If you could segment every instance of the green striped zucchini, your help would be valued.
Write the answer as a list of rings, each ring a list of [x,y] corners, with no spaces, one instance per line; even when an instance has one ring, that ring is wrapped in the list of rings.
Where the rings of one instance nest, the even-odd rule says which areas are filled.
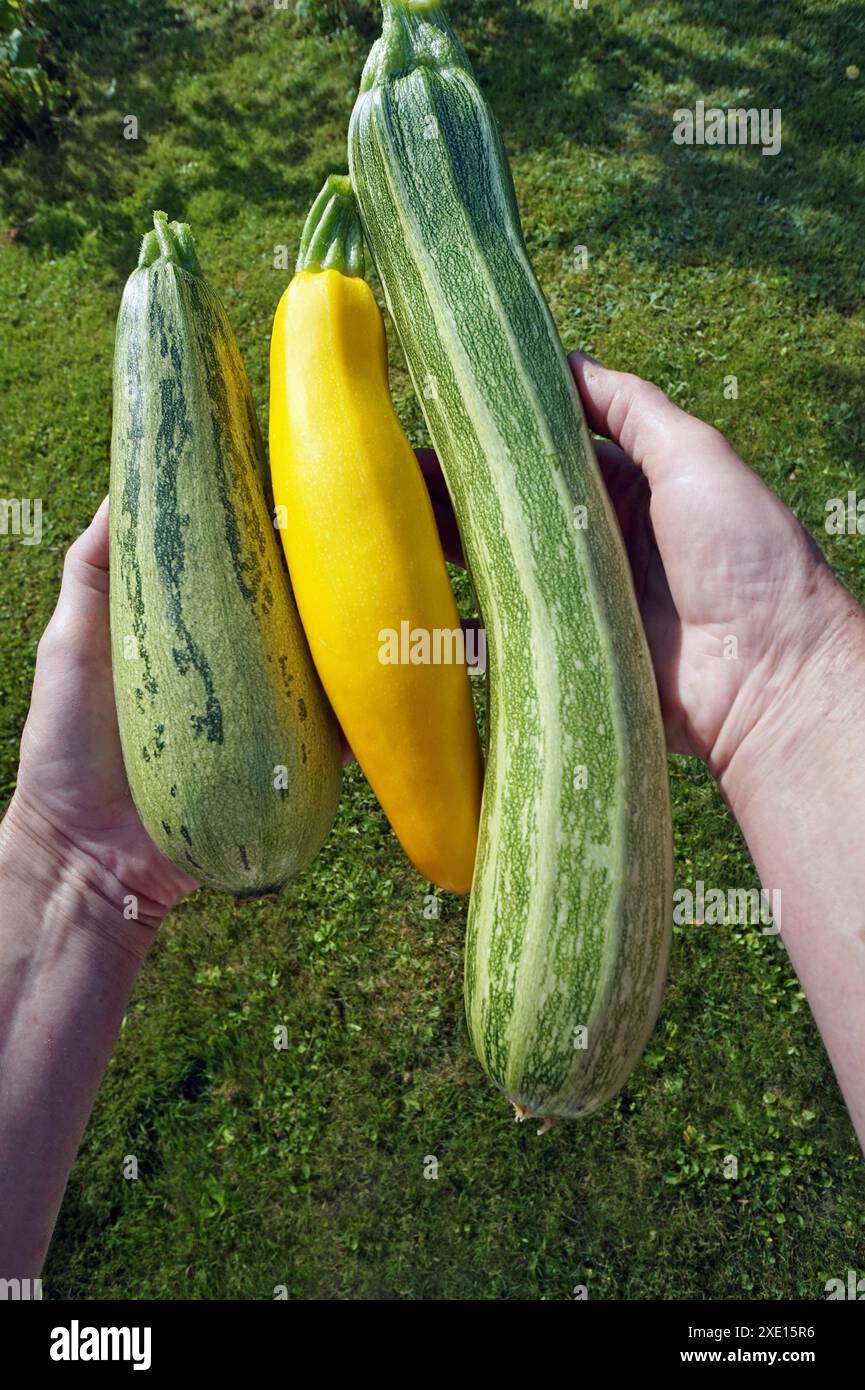
[[[456,36],[436,4],[384,0],[384,33],[369,56],[349,133],[350,167],[367,237],[450,490],[487,636],[489,675],[488,759],[480,838],[468,923],[465,984],[468,1024],[481,1063],[524,1117],[584,1116],[619,1091],[645,1046],[660,1007],[669,952],[672,865],[669,787],[658,697],[623,544],[600,475],[571,374],[551,316],[527,257],[509,168],[498,130]]]
[[[189,230],[157,213],[122,299],[116,334],[110,504],[110,605],[114,683],[124,761],[135,804],[151,837],[172,861],[209,887],[247,897],[275,890],[314,856],[334,821],[341,777],[338,730],[314,672],[268,507],[263,448],[247,376],[226,313],[201,276]]]

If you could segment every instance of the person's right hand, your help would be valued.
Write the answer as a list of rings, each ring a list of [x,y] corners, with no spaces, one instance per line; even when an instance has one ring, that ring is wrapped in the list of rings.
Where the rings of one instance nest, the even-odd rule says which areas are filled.
[[[105,932],[118,927],[124,946],[144,952],[152,929],[182,896],[195,890],[197,883],[162,854],[145,830],[132,799],[123,764],[112,680],[109,616],[109,527],[107,497],[90,524],[67,551],[59,600],[39,644],[31,703],[21,742],[21,757],[16,790],[2,826],[6,847],[17,847],[17,859],[58,880],[67,877],[94,890],[114,911],[107,916]],[[144,930],[135,932],[123,915],[124,901],[130,895],[137,901],[137,921]]]
[[[582,353],[569,359],[591,430],[605,438],[596,442],[599,462],[623,532],[658,683],[670,750],[703,757],[717,777],[722,776],[735,752],[778,702],[793,699],[801,676],[830,645],[842,626],[861,610],[835,578],[817,546],[790,511],[743,461],[719,432],[678,408],[660,389],[635,376],[606,369]]]

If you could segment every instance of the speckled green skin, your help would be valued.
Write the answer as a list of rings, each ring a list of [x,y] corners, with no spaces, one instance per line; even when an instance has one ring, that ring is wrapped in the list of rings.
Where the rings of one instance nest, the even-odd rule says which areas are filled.
[[[665,747],[655,682],[618,528],[603,486],[566,358],[526,254],[508,165],[492,115],[440,8],[385,2],[385,31],[369,58],[350,128],[350,169],[368,240],[450,490],[487,635],[489,659],[489,747],[479,849],[470,909],[466,953],[466,1006],[473,1043],[485,1069],[524,1114],[585,1115],[619,1090],[642,1052],[660,1007],[669,951],[672,881],[671,825]]]
[[[162,252],[150,233],[123,295],[116,335],[111,481],[111,624],[114,682],[124,759],[136,806],[151,837],[176,864],[207,886],[246,897],[275,890],[313,858],[333,823],[340,789],[341,761],[337,727],[316,677],[298,617],[266,498],[263,449],[245,369],[224,310],[205,284],[184,242],[161,224]]]

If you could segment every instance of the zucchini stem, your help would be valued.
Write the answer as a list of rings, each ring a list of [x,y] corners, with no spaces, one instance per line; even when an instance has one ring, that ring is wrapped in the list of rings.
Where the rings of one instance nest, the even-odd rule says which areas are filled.
[[[174,222],[169,224],[166,213],[156,210],[153,215],[155,229],[147,232],[143,239],[138,263],[139,267],[147,267],[162,259],[169,261],[191,274],[200,276],[201,272],[189,224]]]
[[[362,224],[349,177],[345,175],[330,175],[309,213],[302,236],[296,272],[320,272],[331,268],[344,275],[364,278],[365,262]]]
[[[405,24],[407,28],[412,27],[418,23],[424,16],[441,10],[440,0],[382,0],[383,25],[385,29],[394,24]]]
[[[362,77],[360,92],[365,93],[386,77],[405,74],[420,65],[436,69],[455,68],[470,71],[469,59],[438,0],[382,0],[383,20],[382,36],[371,52]]]

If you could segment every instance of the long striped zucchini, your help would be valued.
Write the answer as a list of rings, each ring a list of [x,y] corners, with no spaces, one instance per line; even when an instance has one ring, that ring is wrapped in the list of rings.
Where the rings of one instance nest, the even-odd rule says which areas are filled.
[[[350,168],[370,247],[451,492],[487,636],[489,672],[489,747],[478,854],[468,924],[465,986],[468,1021],[477,1056],[523,1117],[584,1116],[619,1091],[643,1050],[661,1003],[669,949],[672,868],[669,787],[658,697],[624,548],[596,463],[574,384],[551,315],[527,258],[510,173],[498,130],[455,34],[436,4],[384,0],[384,32],[369,56],[349,133]]]
[[[201,275],[188,228],[155,213],[155,230],[145,236],[138,267],[127,282],[117,323],[110,495],[110,603],[114,682],[124,760],[135,803],[150,835],[169,858],[205,885],[245,897],[272,891],[308,862],[321,845],[335,815],[341,778],[338,730],[317,679],[298,617],[268,506],[263,448],[247,376],[226,314]]]

